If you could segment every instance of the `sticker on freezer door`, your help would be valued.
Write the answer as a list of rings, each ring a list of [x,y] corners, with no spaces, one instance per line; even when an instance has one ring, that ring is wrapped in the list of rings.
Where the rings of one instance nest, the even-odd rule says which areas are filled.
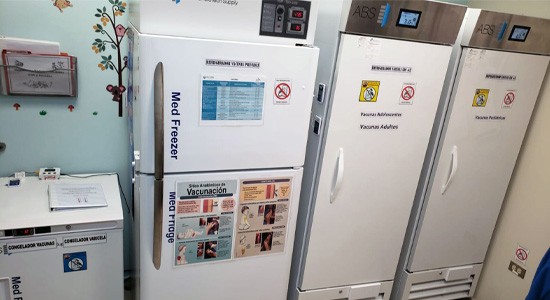
[[[281,104],[286,104],[286,105],[290,104],[292,89],[292,87],[291,80],[282,80],[280,79],[275,81],[274,95],[273,102],[278,105]]]
[[[175,256],[174,261],[176,266],[231,259],[231,254],[234,225],[235,196],[237,192],[237,180],[224,180],[220,181],[209,181],[177,182],[175,216],[176,231]]]
[[[362,102],[376,102],[377,100],[379,90],[380,82],[381,81],[371,81],[363,80],[361,86],[360,94],[359,97],[359,101]]]
[[[514,90],[508,90],[505,95],[503,100],[502,107],[505,108],[511,108],[516,98],[516,93],[518,93]]]
[[[526,248],[521,246],[522,245],[518,245],[516,249],[515,255],[515,259],[521,263],[525,265],[529,253],[529,249]]]
[[[399,102],[399,104],[406,105],[412,105],[416,90],[416,83],[404,83],[401,92]]]
[[[235,238],[235,257],[249,257],[274,253],[284,252],[289,216],[292,178],[275,178],[273,179],[265,179],[241,180],[239,199],[240,199],[237,215],[237,232]]]
[[[78,271],[82,271],[87,270],[87,257],[86,252],[76,252],[74,253],[67,253],[63,254],[63,258],[64,272],[67,273]]]
[[[487,103],[490,89],[476,89],[472,105],[474,107],[485,107]]]
[[[265,82],[261,76],[240,76],[204,75],[202,77],[201,92],[200,125],[232,126],[245,125],[261,125],[263,118],[264,94]]]

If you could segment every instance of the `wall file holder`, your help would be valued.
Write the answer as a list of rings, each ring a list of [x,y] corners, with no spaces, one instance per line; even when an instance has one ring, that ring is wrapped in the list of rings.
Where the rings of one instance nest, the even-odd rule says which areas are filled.
[[[3,95],[55,96],[60,96],[77,97],[77,61],[76,57],[67,55],[45,55],[16,52],[8,52],[4,51],[2,54],[2,63],[0,66],[0,79],[1,83],[0,90]]]

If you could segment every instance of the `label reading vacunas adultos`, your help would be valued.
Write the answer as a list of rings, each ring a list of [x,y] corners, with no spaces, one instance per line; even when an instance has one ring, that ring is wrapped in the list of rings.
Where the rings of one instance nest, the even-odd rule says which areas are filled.
[[[265,82],[259,77],[248,76],[247,78],[231,76],[203,76],[202,82],[201,119],[201,124],[213,123],[217,125],[230,125],[249,124],[250,121],[261,121],[263,117],[264,94]]]

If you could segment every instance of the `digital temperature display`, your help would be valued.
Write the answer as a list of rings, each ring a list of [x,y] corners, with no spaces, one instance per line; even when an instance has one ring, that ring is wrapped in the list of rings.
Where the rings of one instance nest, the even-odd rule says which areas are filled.
[[[396,26],[412,28],[417,28],[418,26],[421,15],[422,12],[405,9],[401,9],[399,15]]]
[[[34,235],[34,228],[25,228],[21,229],[15,229],[13,233],[14,233],[14,236],[25,236]]]
[[[292,23],[291,25],[290,23],[290,28],[292,31],[301,32],[303,27],[301,23]]]
[[[509,38],[509,40],[514,41],[525,42],[525,41],[530,30],[530,27],[514,25],[512,29]]]
[[[304,11],[299,10],[295,10],[293,11],[292,12],[292,18],[303,19],[304,17]]]

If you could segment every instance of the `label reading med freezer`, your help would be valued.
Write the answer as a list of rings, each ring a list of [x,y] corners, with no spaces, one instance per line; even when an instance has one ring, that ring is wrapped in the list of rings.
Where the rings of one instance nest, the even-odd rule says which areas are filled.
[[[237,220],[237,232],[235,238],[235,258],[263,255],[274,253],[279,253],[284,251],[286,239],[286,234],[288,226],[292,180],[291,178],[271,178],[269,179],[262,179],[242,180],[240,185],[239,204]]]
[[[201,107],[201,112],[200,125],[262,125],[263,113],[265,81],[259,76],[238,76],[207,75],[202,76]]]
[[[234,223],[235,196],[237,192],[237,180],[223,180],[217,181],[177,182],[176,187],[177,202],[176,207],[176,235],[174,264],[177,266],[231,259],[231,254]]]

